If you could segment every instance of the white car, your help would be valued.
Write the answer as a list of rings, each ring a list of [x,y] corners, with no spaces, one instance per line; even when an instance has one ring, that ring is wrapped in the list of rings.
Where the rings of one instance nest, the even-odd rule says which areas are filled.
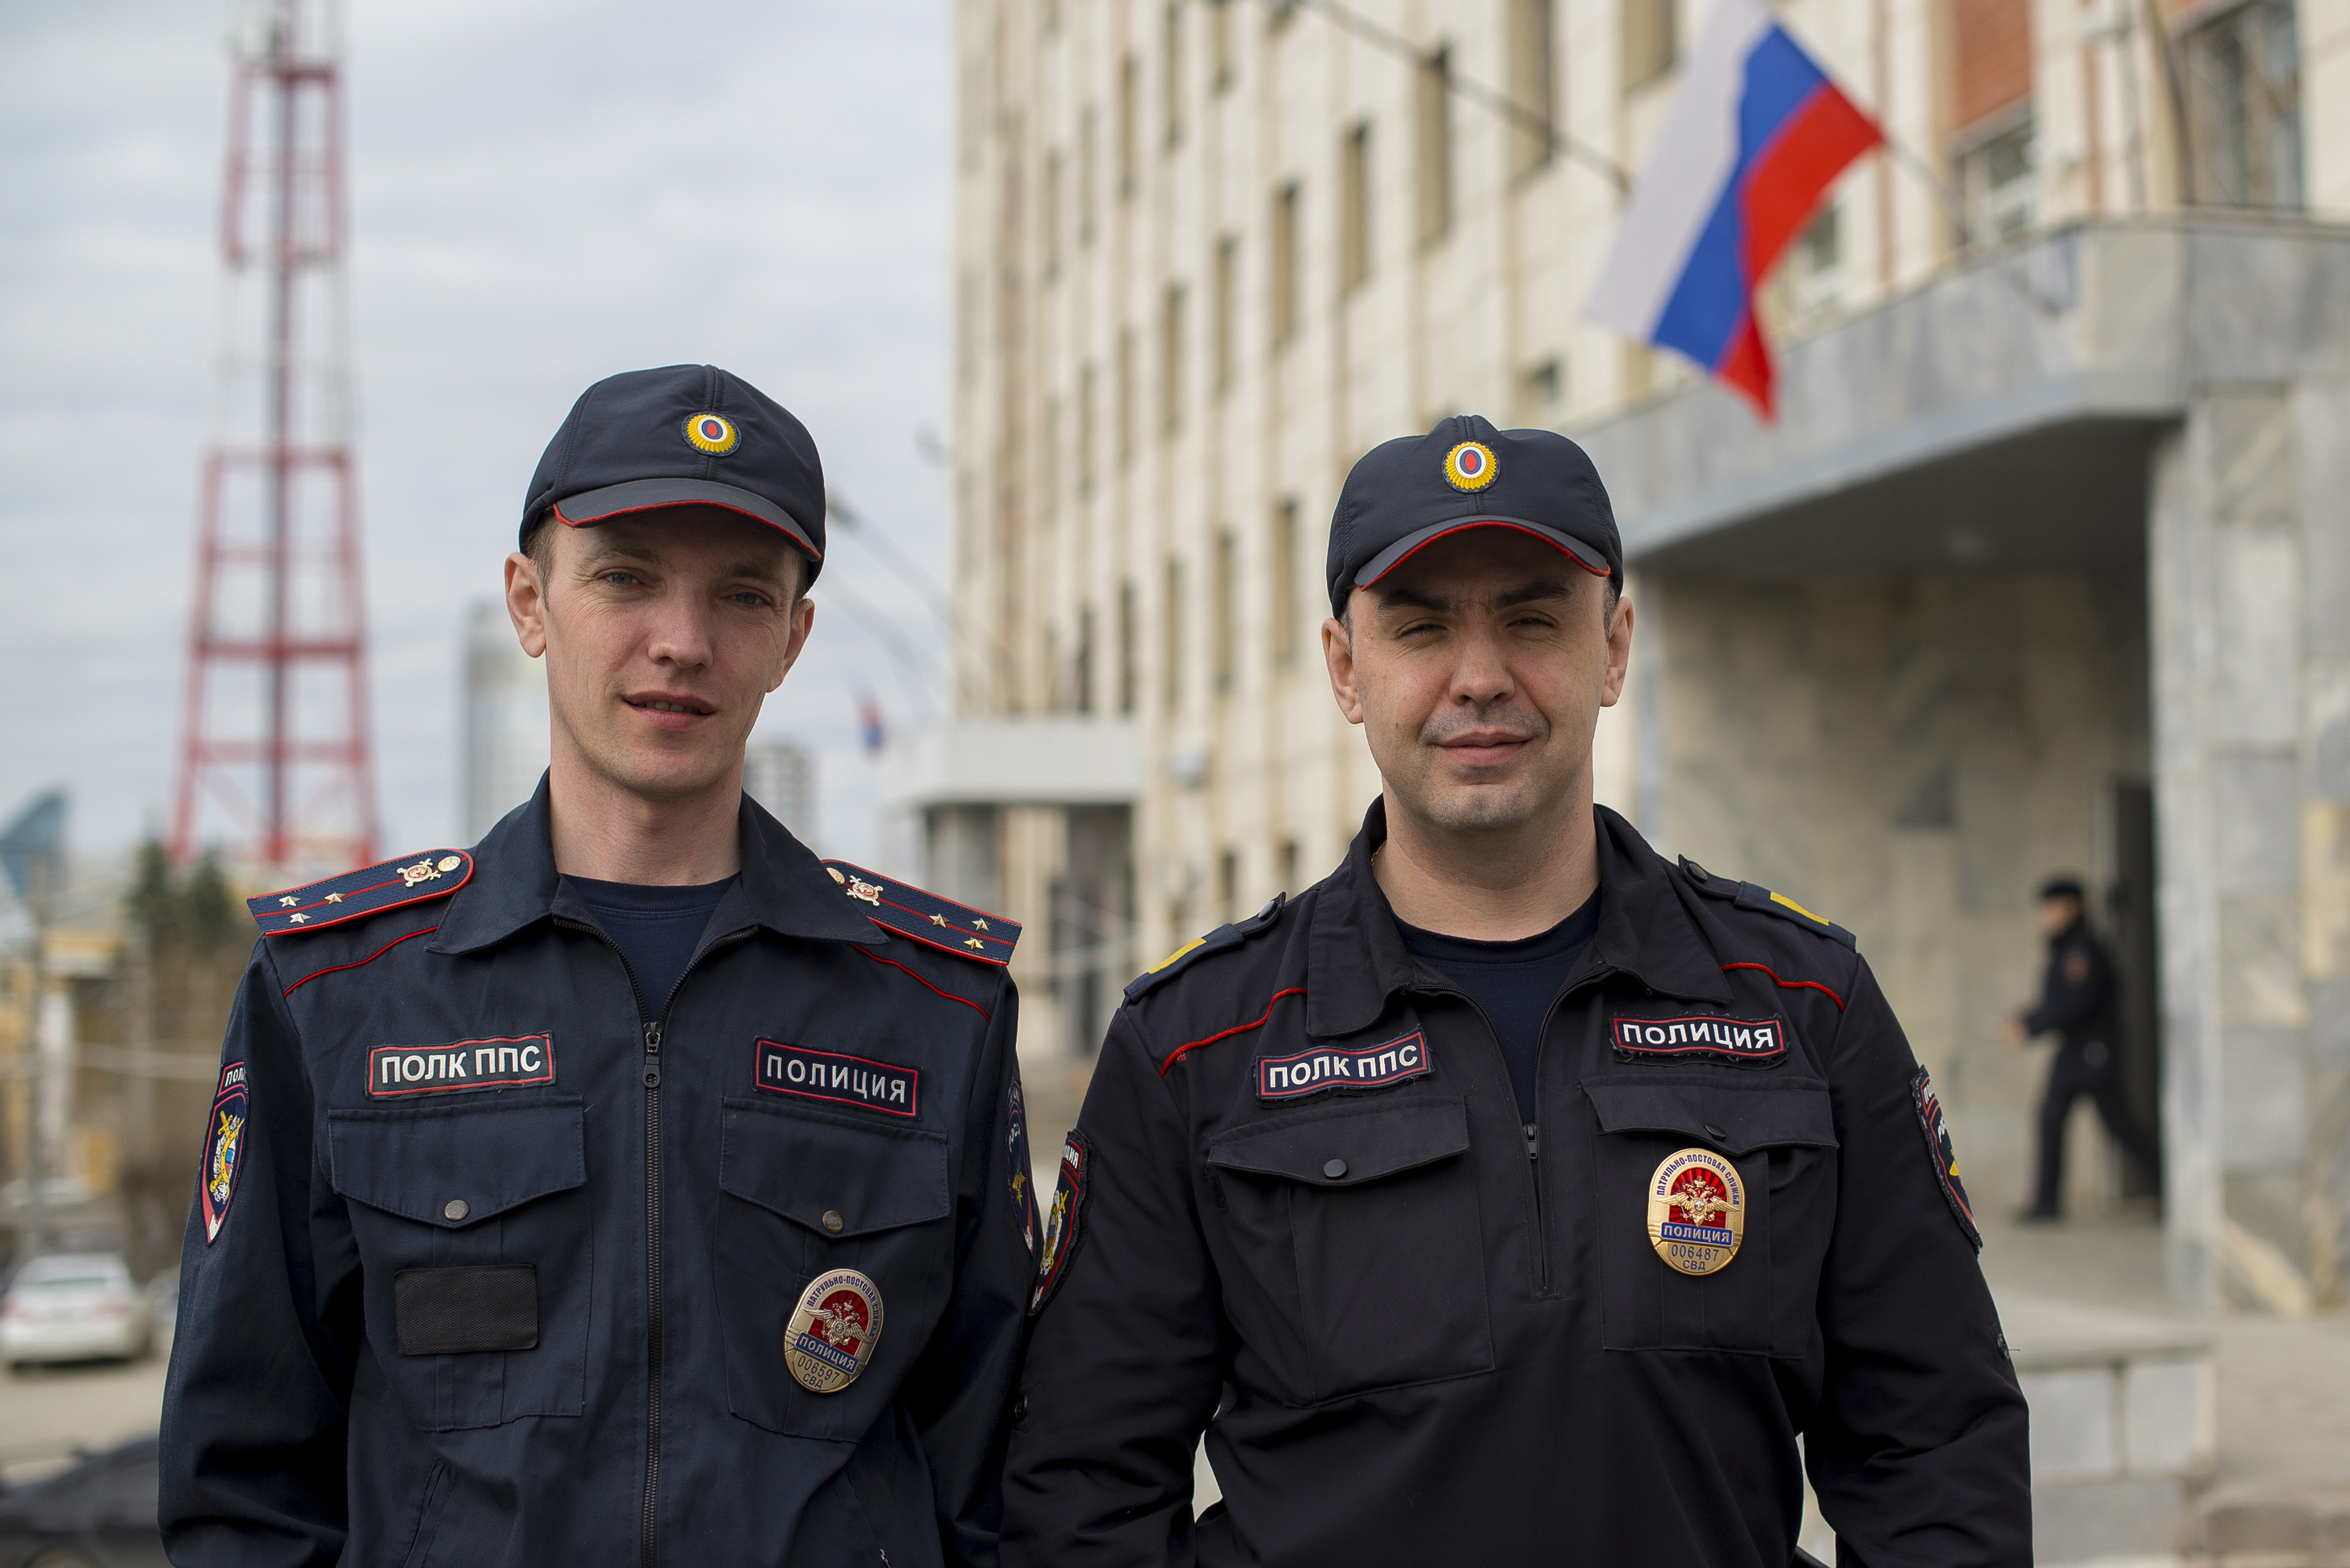
[[[146,1355],[151,1343],[152,1317],[148,1299],[133,1283],[125,1260],[120,1253],[53,1253],[27,1261],[0,1299],[0,1359],[12,1367],[33,1362],[60,1362],[109,1357],[134,1358]]]

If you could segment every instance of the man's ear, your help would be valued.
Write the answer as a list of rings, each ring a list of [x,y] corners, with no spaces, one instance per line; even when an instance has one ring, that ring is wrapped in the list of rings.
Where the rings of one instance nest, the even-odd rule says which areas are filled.
[[[778,689],[804,649],[812,628],[815,613],[813,601],[803,596],[795,601],[788,613],[786,637],[782,657],[766,689],[770,694]]]
[[[1627,680],[1634,622],[1634,607],[1628,597],[1619,597],[1609,618],[1607,629],[1607,658],[1601,696],[1601,706],[1614,706],[1619,701]]]
[[[1357,683],[1351,628],[1348,621],[1332,616],[1322,624],[1321,636],[1331,688],[1341,713],[1352,725],[1364,723],[1364,711]]]
[[[515,551],[506,557],[504,566],[505,604],[522,649],[533,659],[542,657],[546,648],[546,595],[537,563],[525,552]]]

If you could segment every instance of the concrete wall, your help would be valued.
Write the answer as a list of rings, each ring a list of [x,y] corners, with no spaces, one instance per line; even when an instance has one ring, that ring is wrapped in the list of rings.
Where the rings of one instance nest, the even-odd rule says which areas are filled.
[[[2143,591],[2136,572],[2022,574],[1984,571],[1782,580],[1651,572],[1639,585],[1652,635],[1645,656],[1661,663],[1662,805],[1645,825],[1659,843],[1719,872],[1769,886],[1855,930],[1952,1115],[1976,1201],[1989,1209],[2018,1206],[2031,1179],[2032,1117],[2048,1048],[2014,1052],[2000,1041],[2001,1023],[2033,993],[2043,959],[2031,909],[2037,881],[2060,869],[2104,879],[2109,787],[2118,778],[2144,780],[2148,771]],[[2069,1195],[2075,1209],[2101,1203],[2113,1190],[2114,1169],[2101,1141],[2075,1142]]]

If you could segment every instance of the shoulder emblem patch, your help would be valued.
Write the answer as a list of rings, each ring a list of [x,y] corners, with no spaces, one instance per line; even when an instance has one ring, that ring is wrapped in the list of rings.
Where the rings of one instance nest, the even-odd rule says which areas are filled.
[[[1010,1192],[1018,1215],[1024,1244],[1033,1259],[1036,1251],[1038,1219],[1033,1189],[1033,1173],[1027,1136],[1023,1086],[1015,1064],[1008,1090],[1008,1126],[1006,1147]]]
[[[1914,1107],[1940,1189],[1958,1223],[1978,1254],[1983,1241],[1972,1213],[1970,1201],[1960,1179],[1957,1158],[1944,1112],[1931,1084],[1929,1070],[1920,1065],[1912,1080],[1911,1093]]]
[[[866,915],[878,926],[915,941],[1000,968],[1007,965],[1023,929],[1020,923],[966,906],[844,861],[827,860],[823,865],[846,898],[865,907]]]
[[[1737,908],[1770,914],[1791,922],[1856,950],[1858,943],[1854,933],[1815,914],[1784,896],[1748,882],[1740,882],[1732,900]]]
[[[1138,1001],[1200,958],[1239,946],[1251,936],[1269,926],[1284,904],[1286,894],[1277,894],[1254,914],[1239,922],[1222,926],[1185,943],[1138,976],[1123,989],[1127,1002]]]
[[[319,930],[380,911],[452,895],[470,879],[474,860],[465,850],[441,849],[374,864],[307,885],[246,899],[248,908],[265,937]]]
[[[1081,1130],[1072,1129],[1064,1143],[1055,1193],[1046,1218],[1030,1314],[1041,1313],[1064,1279],[1078,1244],[1090,1147]]]
[[[218,1082],[204,1148],[199,1199],[204,1224],[206,1246],[215,1241],[225,1222],[244,1161],[244,1136],[248,1120],[247,1065],[242,1062],[224,1064]]]

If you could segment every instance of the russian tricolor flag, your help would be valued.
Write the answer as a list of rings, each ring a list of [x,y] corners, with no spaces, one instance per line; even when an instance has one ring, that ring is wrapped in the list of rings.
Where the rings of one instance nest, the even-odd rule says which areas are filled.
[[[1754,295],[1762,277],[1809,218],[1821,194],[1853,161],[1884,140],[1879,129],[1856,108],[1779,25],[1762,0],[1720,0],[1709,27],[1700,41],[1588,307],[1589,316],[1636,338],[1674,349],[1750,397],[1766,420],[1773,410],[1773,368],[1754,315]]]

